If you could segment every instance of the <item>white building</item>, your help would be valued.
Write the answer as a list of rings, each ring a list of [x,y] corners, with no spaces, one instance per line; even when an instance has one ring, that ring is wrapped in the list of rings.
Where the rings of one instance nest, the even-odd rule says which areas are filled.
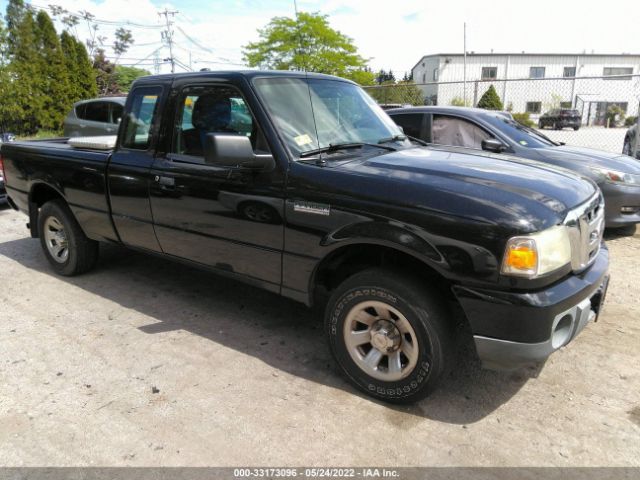
[[[629,115],[638,115],[640,99],[640,54],[605,55],[601,54],[537,54],[531,53],[483,54],[467,53],[466,64],[466,89],[463,82],[465,78],[464,54],[438,54],[425,56],[412,68],[413,78],[423,91],[427,103],[442,105],[459,104],[466,98],[466,105],[475,105],[485,91],[493,84],[505,107],[510,107],[513,112],[529,112],[533,119],[553,108],[576,108],[582,112],[584,124],[604,124],[607,108],[616,103]]]

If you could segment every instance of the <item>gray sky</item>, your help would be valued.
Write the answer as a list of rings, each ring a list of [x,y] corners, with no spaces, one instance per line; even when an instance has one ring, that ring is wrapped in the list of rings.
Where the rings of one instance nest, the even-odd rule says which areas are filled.
[[[298,9],[329,14],[331,25],[354,39],[362,55],[370,59],[372,69],[391,68],[399,75],[408,70],[425,54],[463,51],[463,22],[467,21],[467,45],[469,51],[574,53],[583,51],[601,53],[640,53],[640,0],[577,1],[539,0],[535,2],[511,0],[484,1],[462,0],[398,0],[394,1],[362,0],[298,0]],[[160,41],[160,20],[156,12],[165,6],[181,12],[174,18],[182,31],[176,29],[177,54],[182,63],[188,64],[190,53],[193,68],[236,68],[241,61],[241,46],[257,38],[256,28],[264,27],[273,16],[292,16],[294,12],[293,0],[175,0],[171,2],[151,0],[35,0],[33,5],[45,7],[50,3],[61,5],[73,11],[88,10],[99,18],[114,21],[135,21],[159,28],[137,28],[130,25],[137,43],[120,63],[133,64],[152,70],[153,51],[159,48],[159,58],[168,56]],[[112,40],[114,26],[100,25],[100,33]],[[86,30],[79,25],[78,36],[86,39]],[[1,0],[3,10],[7,0]]]

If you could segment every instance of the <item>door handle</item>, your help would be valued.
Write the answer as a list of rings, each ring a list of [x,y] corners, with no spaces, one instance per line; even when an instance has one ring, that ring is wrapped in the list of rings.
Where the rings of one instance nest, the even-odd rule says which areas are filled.
[[[154,178],[155,183],[158,184],[159,191],[168,192],[180,192],[180,193],[185,191],[185,185],[176,185],[175,178],[156,175]]]

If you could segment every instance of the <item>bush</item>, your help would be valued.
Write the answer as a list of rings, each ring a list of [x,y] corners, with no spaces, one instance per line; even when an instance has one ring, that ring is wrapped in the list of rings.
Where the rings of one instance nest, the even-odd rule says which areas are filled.
[[[612,128],[618,126],[618,123],[624,120],[624,112],[620,106],[615,104],[608,107],[606,114],[606,122],[605,126]]]
[[[462,107],[466,106],[465,103],[464,99],[458,96],[455,97],[450,100],[450,104],[451,106]]]
[[[527,111],[523,113],[513,113],[512,115],[515,121],[525,126],[529,127],[533,127],[535,126],[535,122],[534,121],[530,119],[530,115]]]
[[[496,91],[494,86],[492,84],[487,91],[483,94],[478,103],[476,107],[490,110],[503,110],[504,108],[501,100]]]
[[[638,116],[630,116],[625,119],[625,124],[624,122],[625,127],[630,127],[636,125],[638,118]]]

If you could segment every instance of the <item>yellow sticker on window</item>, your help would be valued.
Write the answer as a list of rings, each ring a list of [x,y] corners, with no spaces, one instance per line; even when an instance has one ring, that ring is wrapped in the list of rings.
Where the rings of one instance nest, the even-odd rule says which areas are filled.
[[[312,143],[312,141],[311,137],[307,134],[303,134],[296,137],[294,137],[294,140],[298,146],[302,146],[307,145]]]

